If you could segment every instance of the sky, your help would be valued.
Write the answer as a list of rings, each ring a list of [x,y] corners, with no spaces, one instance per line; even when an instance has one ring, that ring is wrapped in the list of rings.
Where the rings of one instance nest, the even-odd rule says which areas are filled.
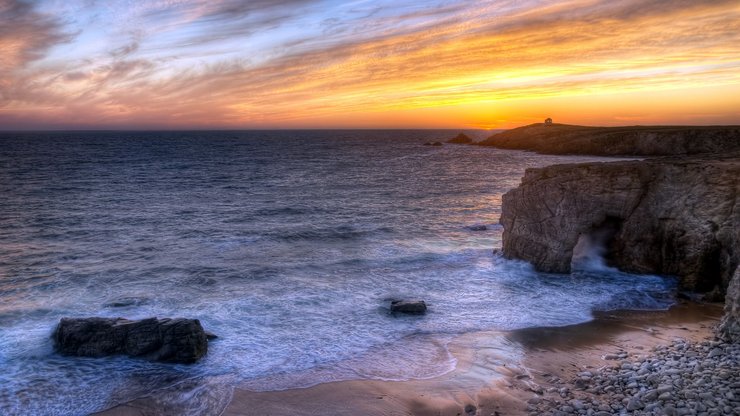
[[[555,122],[594,125],[675,124],[740,124],[740,1],[675,0],[449,1],[392,0],[354,1],[269,0],[234,1],[156,0],[148,1],[0,0],[0,129],[192,129],[331,128],[509,128],[553,117]]]

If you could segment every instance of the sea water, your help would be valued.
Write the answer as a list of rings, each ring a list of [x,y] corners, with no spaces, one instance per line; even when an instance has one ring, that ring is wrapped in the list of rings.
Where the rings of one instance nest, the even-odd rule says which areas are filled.
[[[167,399],[196,413],[225,407],[235,384],[256,390],[286,389],[337,380],[360,379],[406,380],[434,377],[454,369],[455,359],[445,348],[452,337],[475,331],[566,325],[589,321],[596,310],[627,309],[664,309],[671,304],[674,281],[662,277],[629,275],[607,267],[584,268],[569,275],[536,273],[527,263],[506,260],[493,252],[501,246],[502,229],[498,223],[502,194],[518,185],[526,168],[598,159],[591,157],[548,156],[467,145],[423,146],[423,142],[455,136],[455,131],[74,132],[0,133],[0,414],[68,415],[88,414],[172,385],[187,385],[188,394]],[[168,365],[121,357],[99,359],[64,357],[54,354],[50,335],[61,317],[194,317],[220,338],[210,343],[208,355],[195,365]],[[425,299],[430,309],[425,316],[392,316],[387,309],[391,299]],[[482,138],[486,132],[468,132]]]

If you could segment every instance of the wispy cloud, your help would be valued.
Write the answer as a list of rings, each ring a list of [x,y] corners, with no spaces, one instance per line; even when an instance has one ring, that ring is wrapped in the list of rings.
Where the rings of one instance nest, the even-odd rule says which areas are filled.
[[[477,104],[502,113],[477,117],[471,122],[483,125],[490,119],[515,119],[505,108],[515,108],[513,100],[545,101],[557,97],[626,93],[653,94],[658,91],[725,86],[726,95],[708,94],[694,105],[724,103],[726,119],[736,117],[740,87],[740,3],[733,1],[598,0],[465,2],[444,0],[436,3],[360,1],[337,3],[300,0],[237,2],[168,1],[139,3],[135,9],[121,9],[104,2],[93,7],[58,10],[43,2],[34,6],[19,1],[1,0],[0,19],[13,23],[14,31],[0,24],[0,52],[10,57],[0,65],[3,76],[0,85],[0,124],[31,127],[35,125],[203,127],[357,126],[378,125],[378,113],[388,119],[432,108],[467,108]],[[664,116],[679,119],[685,114],[704,114],[688,104]],[[604,119],[614,119],[620,102],[603,109]],[[440,125],[460,124],[463,117],[432,121]],[[636,101],[635,113],[651,112]],[[540,117],[535,111],[515,117]],[[418,120],[408,119],[406,125],[420,124]]]
[[[42,57],[52,46],[71,40],[71,35],[63,30],[62,22],[56,18],[36,11],[31,4],[18,0],[0,0],[0,48],[0,71],[3,71],[3,77],[8,77],[7,71],[24,68],[27,64]]]

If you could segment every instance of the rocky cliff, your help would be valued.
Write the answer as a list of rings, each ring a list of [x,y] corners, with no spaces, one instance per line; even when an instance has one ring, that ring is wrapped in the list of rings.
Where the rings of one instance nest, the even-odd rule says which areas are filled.
[[[711,155],[677,158],[660,158],[638,161],[558,165],[537,169],[528,169],[520,186],[504,194],[501,221],[504,227],[503,252],[506,257],[527,260],[541,271],[569,273],[574,250],[581,236],[598,236],[604,240],[607,263],[629,272],[677,275],[683,289],[704,292],[717,288],[721,293],[725,290],[739,261],[740,233],[740,157],[726,154],[720,157]]]
[[[539,123],[508,130],[494,135],[476,144],[509,149],[527,150],[551,154],[627,155],[655,156],[660,155],[685,155],[712,152],[740,151],[740,126],[638,126],[616,127],[594,127],[558,124],[547,125]]]
[[[740,343],[740,267],[737,267],[733,277],[727,289],[724,315],[719,328],[719,332],[721,337],[729,341]]]

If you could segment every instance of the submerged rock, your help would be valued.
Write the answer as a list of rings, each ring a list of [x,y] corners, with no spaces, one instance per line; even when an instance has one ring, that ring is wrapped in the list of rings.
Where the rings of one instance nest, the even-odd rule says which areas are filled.
[[[122,318],[108,318],[93,317],[89,318],[62,318],[52,336],[56,351],[63,355],[97,357],[120,354],[157,361],[176,363],[193,363],[205,355],[208,348],[207,335],[198,319],[179,318],[173,319],[165,318],[161,319],[151,318],[133,321]]]
[[[481,224],[475,224],[477,225],[472,225],[465,227],[468,229],[472,231],[485,231],[489,228],[485,225]]]
[[[394,313],[417,314],[418,315],[426,313],[427,307],[423,300],[397,300],[391,302],[390,311]]]
[[[149,300],[147,298],[139,297],[122,297],[111,300],[102,306],[110,308],[115,308],[133,306],[138,306],[143,305],[149,303]]]

